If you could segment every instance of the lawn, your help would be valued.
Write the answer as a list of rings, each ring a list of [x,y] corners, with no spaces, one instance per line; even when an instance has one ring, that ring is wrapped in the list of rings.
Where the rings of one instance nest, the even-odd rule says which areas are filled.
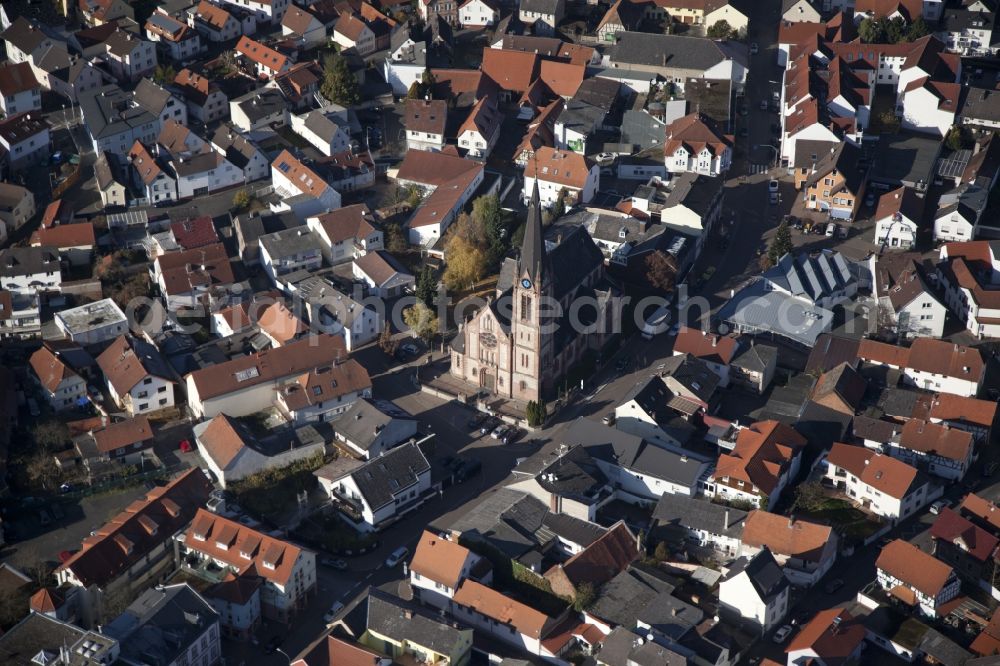
[[[835,498],[826,498],[819,507],[807,512],[804,516],[814,521],[828,524],[832,526],[850,540],[862,541],[880,529],[882,524],[874,520],[867,514],[856,508],[848,501]]]

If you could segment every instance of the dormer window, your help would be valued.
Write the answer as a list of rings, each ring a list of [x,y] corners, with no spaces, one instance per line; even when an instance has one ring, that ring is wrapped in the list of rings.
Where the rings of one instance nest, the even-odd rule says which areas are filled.
[[[229,546],[228,545],[228,544],[221,541],[216,541],[216,545],[220,550],[227,551]]]
[[[274,570],[276,567],[276,563],[270,561],[264,560],[263,563],[264,567],[270,570]]]
[[[619,232],[619,238],[624,239],[627,235],[627,231],[626,227],[622,227]]]

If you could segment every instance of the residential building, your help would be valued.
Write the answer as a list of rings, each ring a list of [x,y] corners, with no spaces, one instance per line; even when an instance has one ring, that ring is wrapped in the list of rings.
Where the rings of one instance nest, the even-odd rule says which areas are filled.
[[[734,143],[734,136],[724,135],[713,120],[700,113],[693,113],[678,119],[667,125],[664,147],[665,164],[669,173],[693,172],[709,176],[718,176],[727,171],[731,163]]]
[[[845,362],[824,373],[818,378],[810,399],[815,403],[848,416],[852,416],[858,411],[867,388],[867,383],[852,365]]]
[[[971,434],[976,445],[982,445],[989,441],[993,426],[996,421],[998,406],[995,401],[985,400],[945,393],[938,393],[928,397],[921,395],[913,414],[933,423],[943,424],[953,429],[959,429]]]
[[[262,615],[270,620],[287,623],[304,608],[316,590],[316,553],[257,531],[242,524],[199,508],[186,532],[175,537],[178,559],[197,574],[200,569],[205,570],[205,575],[212,575],[210,564],[216,569],[220,566],[238,576],[251,572],[263,580],[260,595]],[[197,563],[189,563],[193,558]]]
[[[943,337],[948,308],[937,298],[936,290],[925,277],[922,268],[909,257],[913,255],[888,255],[876,258],[873,254],[872,261],[872,274],[874,278],[872,292],[878,296],[879,327],[892,330],[900,340],[920,336],[938,338]]]
[[[248,30],[248,26],[236,18],[227,10],[206,0],[201,0],[192,12],[188,12],[188,25],[196,30],[211,42],[227,42],[245,34],[250,35],[256,33],[256,20],[251,13],[250,18],[252,28]]]
[[[742,533],[747,512],[711,502],[705,499],[686,496],[681,494],[665,493],[659,499],[653,511],[650,539],[685,546],[689,543],[718,552],[728,557],[738,557],[742,541]]]
[[[233,99],[229,102],[231,121],[234,128],[245,133],[252,133],[262,130],[273,130],[288,124],[288,104],[280,90],[266,87],[251,91],[240,97]]]
[[[959,83],[929,79],[918,79],[910,83],[901,93],[899,103],[903,110],[901,124],[903,128],[918,132],[933,134],[943,138],[954,124],[963,88]]]
[[[187,525],[209,498],[212,483],[199,468],[186,471],[165,486],[155,487],[85,539],[77,552],[54,570],[57,583],[82,588],[80,598],[80,619],[84,627],[107,621],[109,613],[129,603],[173,567],[172,536]]]
[[[996,286],[1000,275],[994,257],[993,243],[986,241],[972,241],[963,243],[948,243],[942,246],[940,253],[941,262],[938,268],[939,281],[944,288],[945,303],[965,324],[967,329],[979,338],[1000,336],[1000,300]]]
[[[347,356],[342,337],[326,335],[317,335],[298,340],[284,346],[266,350],[195,370],[185,376],[189,413],[200,419],[210,419],[221,413],[236,417],[246,416],[273,406],[277,389],[311,371],[325,367]]]
[[[456,619],[475,628],[496,639],[524,650],[530,654],[543,657],[553,658],[571,637],[565,634],[555,635],[561,618],[554,618],[471,579],[464,579],[450,602],[450,612]],[[550,637],[561,640],[545,641]]]
[[[905,423],[899,433],[892,441],[884,443],[883,447],[889,455],[922,469],[935,476],[950,480],[962,480],[971,465],[974,448],[972,435],[964,430],[955,429],[925,421],[914,417]]]
[[[174,79],[174,84],[181,94],[186,104],[188,115],[203,124],[207,124],[225,117],[228,113],[229,107],[228,99],[217,83],[199,74],[194,73],[190,69],[184,68],[177,73]]]
[[[683,454],[685,447],[692,435],[693,428],[687,420],[707,407],[707,403],[685,393],[680,387],[672,386],[660,376],[652,376],[645,380],[640,380],[623,398],[622,402],[615,407],[615,427],[619,430]],[[710,370],[704,367],[704,373],[708,375],[705,386],[716,385],[715,379]]]
[[[41,109],[41,88],[33,72],[31,64],[27,62],[20,62],[0,67],[0,109],[6,117]]]
[[[406,99],[404,125],[406,129],[407,146],[408,150],[420,150],[439,151],[445,146],[445,133],[448,117],[448,106],[445,100]]]
[[[128,160],[131,167],[132,181],[142,193],[144,202],[150,204],[164,203],[174,201],[178,199],[176,176],[165,161],[159,160],[140,142],[136,141],[128,151]]]
[[[867,634],[867,630],[861,619],[853,617],[847,610],[840,608],[831,608],[817,613],[794,637],[785,649],[788,664],[799,664],[810,663],[828,665],[845,663],[859,663]],[[799,0],[798,4],[805,4],[805,0]]]
[[[293,156],[287,150],[283,150],[271,164],[271,175],[275,191],[281,198],[281,204],[274,212],[290,210],[301,220],[340,208],[341,204],[341,195],[312,170],[309,166]]]
[[[61,256],[73,266],[92,265],[93,250],[97,243],[93,223],[89,221],[59,224],[56,226],[44,227],[44,220],[42,228],[32,234],[30,241],[32,246],[45,246],[55,248],[60,252]]]
[[[234,0],[223,0],[227,5],[227,10],[233,11],[228,5],[243,9],[246,9],[253,13],[255,19],[257,24],[280,24],[284,14],[288,9],[291,3],[287,0],[247,0],[244,2],[237,2]]]
[[[865,447],[834,443],[825,460],[826,470],[823,478],[864,509],[893,523],[897,523],[908,518],[932,500],[937,492],[928,476],[914,467],[893,457],[875,452]]]
[[[983,218],[988,202],[988,189],[974,182],[964,183],[942,194],[938,201],[938,208],[934,215],[933,237],[935,241],[963,242],[977,238],[985,231],[982,227],[993,227]]]
[[[788,611],[789,583],[775,559],[766,547],[751,557],[742,556],[731,564],[719,583],[720,617],[729,617],[738,622],[746,623],[763,634],[783,621]]]
[[[827,212],[834,219],[853,221],[863,199],[866,185],[866,173],[858,166],[863,152],[857,145],[846,141],[839,144],[814,165],[808,178],[801,186],[803,190],[803,196],[807,209]]]
[[[324,260],[331,264],[339,264],[374,251],[383,249],[383,235],[375,219],[365,204],[355,204],[318,216],[308,218],[306,222],[309,229],[317,235]]]
[[[92,663],[114,663],[119,660],[120,646],[115,640],[97,631],[86,631],[66,620],[53,617],[50,613],[31,612],[12,627],[0,639],[0,653],[7,655],[5,659],[10,666],[30,666],[38,662],[32,660],[36,655],[58,655],[60,651],[74,655],[90,654],[88,660]]]
[[[836,532],[830,527],[792,516],[788,517],[758,509],[747,514],[743,527],[741,555],[751,557],[764,549],[769,550],[775,560],[782,568],[786,577],[793,584],[805,587],[815,585],[830,569],[837,558],[839,542]]]
[[[322,266],[323,257],[319,244],[319,234],[303,226],[262,235],[259,239],[260,247],[260,264],[273,283],[277,285],[283,276],[296,271],[313,271]]]
[[[82,93],[79,101],[85,123],[96,153],[100,154],[108,152],[124,156],[136,142],[152,145],[161,129],[160,119],[134,102],[133,95],[125,92],[114,83]]]
[[[456,219],[474,193],[478,191],[485,178],[484,165],[476,161],[438,152],[408,150],[404,159],[397,172],[396,181],[400,186],[417,185],[427,194],[406,224],[410,244],[432,247],[442,239],[451,223]]]
[[[102,463],[113,462],[142,465],[146,451],[152,449],[154,433],[146,416],[142,415],[137,417],[111,423],[102,428],[93,430],[82,436],[75,438],[74,443],[75,450],[86,466]]]
[[[399,599],[374,588],[368,590],[365,629],[359,640],[362,644],[390,655],[394,661],[427,661],[431,663],[464,666],[468,664],[472,652],[473,632],[472,628],[464,628],[406,603]]]
[[[738,46],[735,42],[707,40],[699,37],[633,32],[623,32],[604,58],[604,63],[608,67],[601,72],[601,76],[618,80],[638,91],[653,77],[661,77],[666,81],[685,82],[691,79],[716,80],[728,80],[736,88],[742,88],[748,69],[748,57],[746,49]],[[621,75],[615,70],[626,70]]]
[[[415,440],[418,436],[418,421],[391,402],[384,400],[373,400],[367,396],[353,401],[333,425],[336,438],[353,454],[363,459],[370,460],[379,456],[403,442]]]
[[[443,0],[422,0],[417,4],[417,9],[422,19],[428,24],[435,22],[440,18],[445,23],[452,26],[459,26],[459,2]]]
[[[414,590],[416,598],[424,604],[447,610],[460,584],[467,578],[474,578],[488,585],[492,578],[492,568],[488,561],[455,542],[439,536],[425,530],[419,539],[409,566],[409,581]]]
[[[248,183],[268,177],[270,166],[265,155],[256,144],[239,132],[224,124],[217,128],[211,140],[212,148],[224,155],[227,161],[242,172],[243,182]]]
[[[345,12],[340,15],[333,28],[332,33],[333,41],[345,49],[353,49],[359,56],[367,56],[376,50],[376,35],[360,17],[349,12]]]
[[[339,502],[348,505],[353,515],[349,516],[357,528],[367,531],[374,531],[397,521],[407,513],[416,509],[426,500],[426,494],[431,488],[430,465],[417,444],[408,442],[349,470],[338,469],[336,461],[314,472],[325,491]]]
[[[94,167],[95,176],[102,203],[105,209],[113,207],[124,207],[127,202],[127,192],[125,184],[125,178],[120,174],[120,170],[112,166],[112,158],[106,153],[102,153],[97,156]]]
[[[345,413],[353,403],[361,399],[370,398],[372,385],[369,375],[363,366],[354,359],[318,366],[281,387],[277,394],[277,406],[292,424],[301,425],[310,422],[333,421]]]
[[[337,192],[350,192],[374,186],[376,175],[376,165],[369,151],[355,153],[350,149],[323,159],[321,163],[324,168],[327,181]]]
[[[575,204],[589,204],[599,188],[600,172],[599,166],[584,156],[574,152],[559,150],[543,145],[535,151],[533,159],[525,165],[523,195],[526,201],[537,186],[540,204],[546,208],[551,208],[561,196],[567,208]]]
[[[937,617],[939,607],[956,597],[960,591],[960,580],[951,567],[910,543],[900,539],[896,539],[883,547],[876,562],[877,572],[877,580],[882,589],[927,617]]]
[[[985,364],[980,350],[935,339],[919,337],[915,339],[909,348],[902,348],[868,339],[862,340],[856,357],[867,363],[901,370],[903,383],[927,390],[936,390],[968,397],[975,397],[981,388],[985,373]]]
[[[54,41],[37,23],[22,15],[17,17],[0,35],[5,43],[5,48],[8,59],[14,64],[25,63],[40,55],[53,45]]]
[[[53,92],[74,103],[78,102],[80,93],[103,86],[104,81],[98,69],[88,60],[75,54],[70,54],[66,46],[61,42],[57,42],[30,60],[33,71],[43,89]]]
[[[531,27],[532,34],[543,36],[552,36],[556,34],[556,29],[563,19],[566,11],[565,0],[528,0],[519,5],[519,19],[526,25]]]
[[[311,144],[324,155],[331,156],[348,150],[350,146],[350,138],[348,133],[321,110],[315,110],[303,115],[290,115],[291,126],[293,130]]]
[[[459,13],[458,24],[465,28],[470,28],[491,27],[499,21],[500,16],[498,6],[493,0],[467,0],[459,5]]]
[[[84,346],[100,344],[117,338],[128,333],[128,320],[118,305],[111,299],[103,299],[98,301],[60,311],[54,315],[55,324],[67,339]]]
[[[390,254],[382,250],[374,250],[354,259],[352,266],[352,271],[354,278],[364,283],[369,294],[384,299],[395,298],[413,290],[415,283],[415,277],[410,273]]]
[[[678,331],[672,352],[674,356],[688,354],[705,362],[712,371],[719,376],[719,386],[724,387],[729,384],[729,367],[739,348],[739,343],[736,338],[714,334],[685,326],[681,326]]]
[[[285,13],[281,20],[282,36],[287,39],[294,40],[300,48],[311,48],[324,45],[327,40],[326,26],[311,13],[296,6],[291,6]]]
[[[186,250],[173,251],[157,256],[153,262],[152,277],[159,287],[167,310],[172,311],[212,303],[214,299],[224,296],[230,291],[236,281],[232,266],[222,242],[218,242]]]
[[[41,388],[51,408],[55,411],[59,411],[76,407],[81,399],[86,399],[87,393],[86,380],[74,371],[58,354],[44,346],[35,351],[30,357],[29,362],[38,384]]]
[[[260,78],[265,79],[273,78],[279,74],[286,72],[292,66],[292,59],[282,53],[244,35],[240,39],[236,47],[236,52],[245,59],[248,65]]]
[[[922,225],[923,207],[924,201],[912,188],[901,187],[881,195],[874,217],[876,221],[875,244],[883,251],[888,248],[909,250],[913,248],[916,242],[918,232]]]
[[[19,296],[35,297],[44,292],[60,292],[62,279],[59,255],[55,248],[44,247],[10,247],[0,251],[0,288]],[[18,187],[0,183],[0,201],[3,200],[5,187]]]
[[[0,226],[4,227],[0,234],[5,240],[8,233],[20,228],[36,214],[35,198],[31,190],[20,185],[0,181]],[[13,267],[7,267],[12,270],[20,270]]]
[[[221,413],[209,421],[195,425],[193,432],[199,453],[221,488],[256,474],[285,468],[301,461],[324,456],[325,439],[305,430],[301,431],[291,428],[281,428],[263,438],[256,437],[246,424]]]
[[[995,580],[997,563],[1000,558],[1000,540],[988,531],[976,525],[950,507],[943,507],[930,529],[934,557],[952,567],[958,576],[983,589],[990,591],[996,587]]]
[[[169,409],[174,406],[174,386],[173,373],[155,348],[146,341],[123,334],[113,342],[97,357],[97,362],[105,378],[109,393],[113,401],[131,416]]]
[[[209,603],[190,586],[183,583],[172,585],[160,585],[148,590],[125,609],[123,613],[102,627],[101,633],[116,640],[121,649],[120,658],[123,663],[141,663],[147,660],[150,650],[154,650],[163,663],[171,666],[187,663],[216,664],[222,659],[219,616]]]
[[[140,81],[152,73],[157,65],[157,57],[155,45],[150,41],[141,39],[126,30],[119,29],[110,35],[104,42],[105,50],[103,58],[115,79],[132,82]]]
[[[341,292],[332,282],[320,276],[312,276],[292,285],[292,293],[304,301],[310,325],[313,330],[342,337],[347,351],[349,352],[377,338],[382,330],[384,322],[380,314],[373,308],[366,307],[350,296]]]
[[[638,543],[636,538],[623,521],[619,521],[594,542],[562,563],[556,564],[544,573],[544,577],[549,583],[554,593],[563,597],[576,598],[581,585],[588,583],[597,589],[623,571],[639,557]]]
[[[773,420],[756,423],[739,431],[734,448],[731,453],[721,453],[716,466],[709,479],[709,487],[706,494],[730,501],[734,499],[747,500],[755,506],[774,506],[788,482],[797,476],[806,439],[791,426]]]
[[[160,11],[155,11],[149,18],[144,27],[147,38],[155,44],[159,45],[162,49],[174,62],[183,63],[196,57],[205,49],[199,32],[184,23]]]
[[[309,651],[291,663],[290,666],[336,666],[340,664],[364,664],[368,666],[392,666],[392,658],[383,655],[383,653],[345,639],[330,634],[309,648]]]
[[[778,351],[776,347],[769,345],[757,343],[754,338],[750,338],[749,344],[739,344],[739,350],[731,362],[729,372],[731,385],[742,387],[761,394],[767,390],[773,380],[777,366]]]

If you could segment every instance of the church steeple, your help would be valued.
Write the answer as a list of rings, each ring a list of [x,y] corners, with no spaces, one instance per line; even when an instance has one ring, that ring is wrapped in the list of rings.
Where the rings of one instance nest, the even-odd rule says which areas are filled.
[[[532,282],[540,285],[546,276],[547,258],[542,230],[541,209],[538,186],[536,177],[528,211],[520,258],[520,269],[521,275],[526,275]]]

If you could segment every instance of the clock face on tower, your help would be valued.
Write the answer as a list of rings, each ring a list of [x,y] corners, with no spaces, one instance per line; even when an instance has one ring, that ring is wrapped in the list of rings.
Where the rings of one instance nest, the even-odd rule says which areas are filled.
[[[480,344],[485,347],[492,348],[496,346],[497,342],[495,335],[487,332],[480,333]]]
[[[532,285],[532,281],[527,278],[523,278],[521,282],[522,287],[526,289],[531,289]]]

